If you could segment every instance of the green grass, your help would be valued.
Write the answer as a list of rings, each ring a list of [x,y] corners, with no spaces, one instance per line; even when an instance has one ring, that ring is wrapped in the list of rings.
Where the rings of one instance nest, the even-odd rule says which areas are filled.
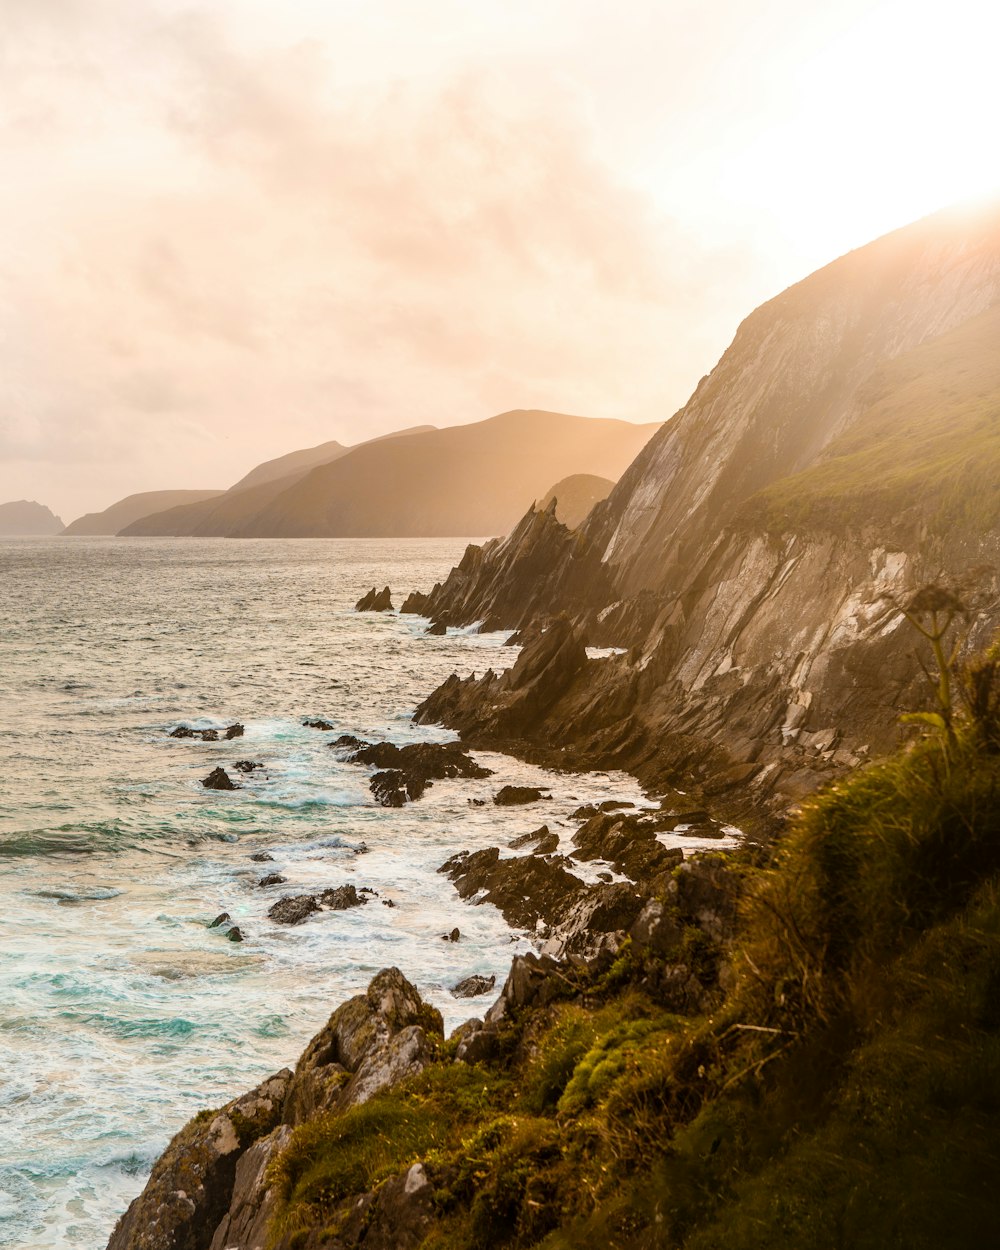
[[[823,452],[822,461],[801,473],[781,480],[748,500],[736,524],[761,526],[775,532],[808,528],[841,529],[889,519],[912,508],[938,528],[957,525],[986,530],[1000,520],[1000,309],[994,308],[943,336],[882,366],[866,389],[864,413]]]

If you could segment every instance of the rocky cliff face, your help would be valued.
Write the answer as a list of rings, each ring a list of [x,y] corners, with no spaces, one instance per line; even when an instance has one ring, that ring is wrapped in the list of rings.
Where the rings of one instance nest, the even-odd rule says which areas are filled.
[[[891,235],[835,262],[755,311],[741,326],[732,345],[683,410],[647,445],[608,498],[573,535],[552,518],[530,514],[507,540],[470,553],[423,609],[456,625],[484,619],[491,627],[540,628],[555,613],[569,614],[583,643],[627,648],[627,655],[590,661],[530,733],[537,742],[586,754],[605,744],[618,761],[654,780],[683,777],[692,768],[793,797],[814,785],[818,774],[890,745],[899,711],[920,696],[914,637],[891,602],[942,571],[958,573],[1000,560],[1000,449],[996,419],[1000,400],[1000,209],[977,215],[942,214]],[[469,739],[493,737],[493,689],[482,681],[462,691],[461,725]],[[969,645],[988,637],[1000,618],[993,608],[976,617]],[[995,575],[982,576],[984,589],[996,591]]]

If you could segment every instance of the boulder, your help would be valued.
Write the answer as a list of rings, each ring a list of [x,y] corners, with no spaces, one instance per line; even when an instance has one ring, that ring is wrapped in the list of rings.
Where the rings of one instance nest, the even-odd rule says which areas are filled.
[[[637,815],[622,815],[614,813],[598,813],[585,822],[572,839],[574,846],[573,858],[584,862],[603,859],[613,864],[617,870],[643,886],[647,893],[663,892],[671,873],[684,860],[680,849],[664,847],[656,837],[656,821]]]
[[[353,884],[349,884],[325,890],[317,897],[322,907],[331,910],[343,910],[363,905],[369,900],[364,895],[375,891],[364,891],[360,894]]]
[[[287,878],[279,873],[275,872],[266,875],[258,880],[257,885],[260,887],[268,887],[287,883]]]
[[[380,592],[374,587],[356,603],[356,612],[383,612],[392,610],[391,593],[390,588],[387,586]]]
[[[208,789],[223,791],[233,791],[239,788],[231,779],[223,767],[217,766],[206,778],[202,779],[201,784]]]
[[[505,785],[493,798],[494,804],[498,806],[506,806],[523,805],[536,802],[544,798],[551,798],[551,794],[547,794],[542,790],[536,787]]]
[[[642,909],[645,898],[628,883],[596,885],[565,908],[543,947],[543,953],[561,960],[574,956],[588,960],[596,959],[606,952],[613,954],[619,950]]]
[[[494,989],[496,982],[496,975],[487,977],[480,975],[472,975],[458,982],[451,990],[453,996],[466,998],[479,996],[490,992]]]
[[[249,1093],[227,1104],[220,1111],[201,1113],[176,1135],[155,1165],[146,1186],[118,1222],[108,1244],[108,1250],[202,1250],[212,1244],[215,1232],[231,1208],[239,1161],[255,1143],[271,1134],[279,1124],[293,1074],[286,1069],[269,1078]]]
[[[566,987],[564,968],[554,959],[546,955],[538,955],[531,952],[514,957],[509,974],[499,997],[486,1014],[485,1025],[495,1027],[512,1014],[530,1005],[544,1006],[563,995]]]
[[[342,1110],[362,1103],[387,1086],[423,1070],[430,1059],[433,1040],[444,1038],[440,1013],[423,1002],[419,994],[397,968],[380,971],[366,991],[338,1007],[323,1030],[314,1038],[298,1063],[286,1097],[283,1119],[294,1126],[323,1111]]]

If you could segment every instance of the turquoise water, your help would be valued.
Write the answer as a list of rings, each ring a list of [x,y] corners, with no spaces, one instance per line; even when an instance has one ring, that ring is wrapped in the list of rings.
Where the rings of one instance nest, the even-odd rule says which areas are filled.
[[[342,731],[400,742],[451,735],[409,723],[414,705],[448,674],[508,665],[516,655],[500,635],[457,634],[429,639],[416,617],[357,615],[351,605],[374,584],[402,592],[439,581],[465,549],[460,541],[286,541],[47,539],[0,541],[0,964],[0,1247],[98,1250],[172,1134],[196,1111],[227,1100],[296,1057],[336,1004],[364,987],[378,968],[398,964],[454,1026],[490,1002],[454,999],[449,987],[472,972],[504,976],[512,954],[529,946],[492,908],[463,905],[436,868],[458,849],[500,844],[544,822],[568,836],[572,808],[595,797],[640,798],[635,782],[621,777],[552,775],[502,756],[479,755],[497,774],[486,781],[438,781],[419,802],[397,812],[376,807],[367,786],[368,770],[340,762],[325,744],[336,735],[303,728],[303,717],[324,717]],[[264,913],[281,895],[348,882],[371,887],[396,904],[322,914],[295,928],[275,926]],[[552,785],[552,802],[519,810],[469,806],[505,783]],[[207,792],[199,782],[215,765],[248,758],[265,764],[234,793]],[[247,733],[233,742],[203,743],[168,738],[176,724],[224,725],[239,720]],[[247,940],[234,945],[206,926],[223,909],[241,926]],[[261,890],[260,874],[278,870],[289,884]],[[456,924],[463,932],[457,945],[439,939]],[[250,861],[260,849],[273,854],[273,865]]]

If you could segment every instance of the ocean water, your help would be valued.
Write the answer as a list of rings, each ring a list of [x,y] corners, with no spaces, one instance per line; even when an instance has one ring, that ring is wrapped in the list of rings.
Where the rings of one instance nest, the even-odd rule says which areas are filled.
[[[512,954],[531,945],[491,907],[464,905],[436,868],[456,850],[501,844],[545,822],[568,839],[577,804],[611,797],[642,802],[636,782],[621,775],[554,775],[496,754],[477,757],[496,772],[488,781],[437,781],[422,800],[398,811],[377,807],[367,786],[369,770],[339,761],[326,744],[341,731],[398,742],[448,739],[448,731],[411,725],[413,707],[448,674],[508,666],[517,655],[502,636],[466,632],[430,639],[416,617],[357,615],[351,606],[371,585],[391,585],[396,595],[440,580],[465,548],[461,541],[44,540],[0,540],[0,1246],[29,1250],[99,1250],[169,1139],[196,1111],[221,1104],[295,1059],[335,1006],[387,965],[399,965],[453,1027],[492,1001],[455,999],[449,988],[470,973],[505,975]],[[380,892],[366,907],[319,915],[292,929],[269,922],[265,911],[279,896],[349,882]],[[469,804],[508,783],[550,785],[552,801],[513,810]],[[215,766],[239,759],[264,763],[233,794],[204,790],[199,781]],[[239,720],[245,737],[206,744],[167,737],[175,725],[222,726]],[[227,910],[247,939],[233,944],[207,924]],[[260,889],[258,879],[268,871],[282,871],[289,884]],[[302,727],[304,717],[327,718],[335,734]],[[254,864],[251,853],[267,850],[275,862]],[[456,924],[462,941],[440,940]]]

